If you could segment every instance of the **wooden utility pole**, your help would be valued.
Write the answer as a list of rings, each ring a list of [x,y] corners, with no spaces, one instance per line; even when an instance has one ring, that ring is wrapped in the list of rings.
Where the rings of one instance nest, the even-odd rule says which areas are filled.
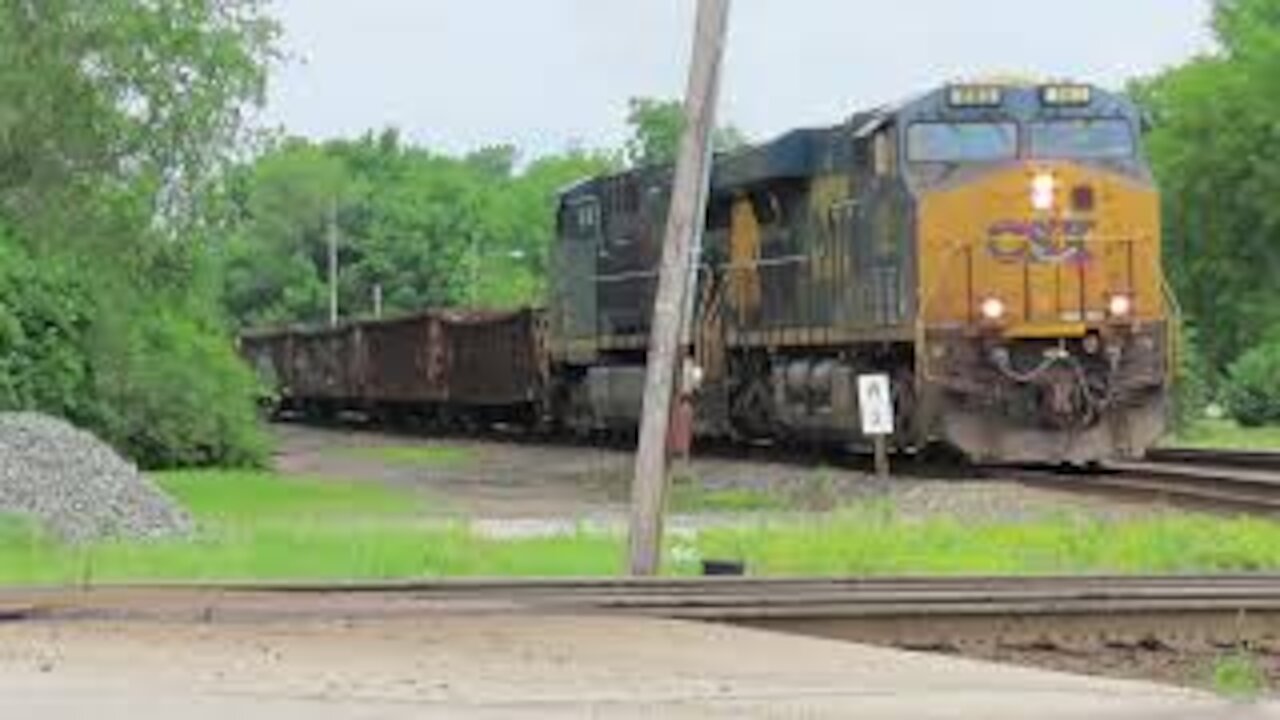
[[[663,516],[667,486],[668,437],[676,373],[683,360],[680,339],[690,270],[696,260],[690,253],[705,211],[711,159],[710,144],[714,125],[720,72],[727,33],[730,0],[699,0],[692,61],[685,104],[686,124],[677,161],[653,311],[643,409],[633,485],[630,536],[630,572],[636,576],[656,575],[660,562]]]
[[[337,326],[339,319],[338,286],[338,245],[337,204],[335,200],[330,203],[327,225],[328,260],[329,308],[329,316],[330,326]]]

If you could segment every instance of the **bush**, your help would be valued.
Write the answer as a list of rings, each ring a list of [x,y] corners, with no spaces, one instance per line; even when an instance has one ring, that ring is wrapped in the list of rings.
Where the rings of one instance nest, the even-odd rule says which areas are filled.
[[[1199,334],[1194,326],[1184,325],[1179,334],[1180,343],[1176,354],[1178,365],[1174,384],[1172,422],[1175,430],[1181,432],[1188,430],[1198,420],[1202,419],[1206,408],[1210,402],[1213,383],[1212,372],[1199,344]]]
[[[1228,410],[1241,425],[1251,427],[1280,422],[1280,341],[1270,341],[1256,347],[1246,353],[1229,367],[1224,396]]]
[[[221,465],[249,466],[263,463],[267,448],[255,411],[255,381],[222,329],[173,298],[141,290],[126,291],[95,280],[92,270],[73,258],[52,256],[36,258],[6,237],[0,225],[0,410],[33,410],[63,417],[99,436],[145,468]]]

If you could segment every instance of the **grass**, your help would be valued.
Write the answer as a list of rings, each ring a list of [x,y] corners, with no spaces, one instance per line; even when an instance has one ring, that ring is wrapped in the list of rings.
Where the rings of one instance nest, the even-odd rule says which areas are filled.
[[[201,528],[195,538],[160,542],[105,542],[83,547],[66,546],[40,533],[32,524],[0,516],[0,584],[59,584],[160,580],[368,579],[486,576],[602,576],[619,572],[625,547],[621,535],[584,532],[554,538],[494,539],[475,534],[463,519],[445,523],[424,519],[424,500],[413,492],[376,485],[287,478],[262,472],[183,472],[157,476],[159,483],[191,509]],[[1103,521],[1064,515],[1030,521],[973,523],[955,519],[914,520],[900,517],[889,503],[879,503],[804,521],[760,521],[739,527],[703,529],[696,537],[670,539],[667,572],[676,575],[697,573],[702,558],[743,561],[752,575],[784,575],[1136,574],[1280,571],[1280,524],[1257,518],[1229,519],[1181,514]],[[692,490],[697,507],[757,508],[777,502],[776,498]]]
[[[1251,450],[1280,450],[1280,426],[1269,426],[1254,428],[1246,428],[1231,420],[1200,420],[1190,428],[1171,439],[1167,444],[1175,446]]]
[[[466,448],[443,445],[409,445],[403,446],[388,445],[382,446],[348,447],[341,448],[336,451],[345,456],[363,460],[399,465],[405,465],[448,468],[465,466],[474,460],[474,454]]]
[[[1228,698],[1244,701],[1255,700],[1269,691],[1269,680],[1265,671],[1254,654],[1246,650],[1241,649],[1218,658],[1213,665],[1211,676],[1211,685],[1215,693]]]
[[[835,574],[839,575],[1078,574],[1091,573],[1146,574],[1280,570],[1280,524],[1260,519],[1231,519],[1175,514],[1148,518],[1104,521],[1067,516],[1050,517],[1031,522],[975,523],[954,519],[902,520],[886,505],[842,513],[817,522],[779,524],[759,527],[709,529],[700,534],[698,551],[702,557],[746,561],[750,573],[761,575]]]
[[[788,505],[787,500],[774,493],[751,489],[709,489],[694,477],[677,477],[672,485],[668,505],[671,512],[682,513],[721,512],[740,513],[770,511],[787,509]]]

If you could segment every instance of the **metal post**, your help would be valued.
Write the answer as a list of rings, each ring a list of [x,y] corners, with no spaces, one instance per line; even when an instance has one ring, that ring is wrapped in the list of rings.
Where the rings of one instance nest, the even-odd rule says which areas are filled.
[[[890,477],[890,469],[887,445],[887,436],[883,435],[875,435],[873,439],[874,441],[874,457],[876,477],[882,481],[887,481]]]
[[[692,257],[690,252],[705,206],[710,157],[708,149],[715,120],[715,105],[727,29],[730,0],[699,0],[692,62],[685,105],[686,122],[674,180],[653,313],[643,410],[633,486],[630,537],[630,570],[634,576],[654,575],[659,570],[663,515],[667,485],[668,437],[676,372],[681,356],[682,319]]]
[[[381,319],[383,314],[383,289],[380,283],[376,283],[373,287],[373,311],[375,319]]]
[[[337,326],[339,318],[338,282],[338,253],[337,202],[331,201],[327,226],[328,260],[329,308],[329,326]]]

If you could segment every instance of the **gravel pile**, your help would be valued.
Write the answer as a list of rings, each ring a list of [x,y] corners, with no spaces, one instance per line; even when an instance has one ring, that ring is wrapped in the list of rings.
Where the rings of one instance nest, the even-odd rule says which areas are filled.
[[[193,528],[191,518],[173,501],[105,443],[61,420],[33,413],[0,413],[0,511],[35,517],[48,530],[73,543],[106,538],[152,539],[188,534]]]

